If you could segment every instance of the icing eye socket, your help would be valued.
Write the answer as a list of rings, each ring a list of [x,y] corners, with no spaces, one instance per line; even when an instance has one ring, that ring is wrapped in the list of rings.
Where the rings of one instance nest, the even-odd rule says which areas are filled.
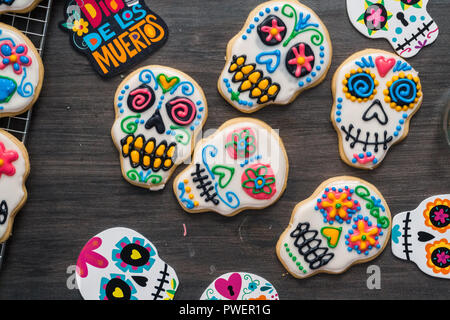
[[[153,265],[155,261],[154,256],[156,255],[156,251],[143,239],[139,238],[127,239],[129,238],[125,237],[116,244],[116,248],[112,252],[112,259],[118,268],[125,272],[138,273],[142,273],[146,270],[150,270]]]
[[[430,243],[425,246],[426,252],[427,265],[432,269],[434,273],[441,273],[448,274],[450,271],[450,245],[446,239],[442,239],[434,242],[435,243]]]
[[[389,18],[388,13],[386,9],[382,4],[377,3],[369,6],[367,8],[363,15],[364,22],[366,26],[369,30],[375,31],[383,29],[386,25]]]
[[[145,265],[148,263],[150,258],[150,254],[148,250],[141,246],[133,243],[134,244],[129,244],[124,247],[120,253],[120,259],[125,263],[132,266],[136,267],[140,267]]]
[[[131,91],[128,97],[127,101],[127,105],[130,110],[137,113],[142,113],[149,109],[154,104],[155,100],[155,96],[154,92],[150,87],[145,84],[143,84]]]
[[[127,283],[123,280],[119,278],[111,278],[113,279],[109,280],[104,289],[105,291],[105,295],[108,300],[130,300],[132,295],[132,291],[129,284]]]
[[[354,102],[365,102],[374,98],[374,96],[377,92],[376,88],[379,83],[374,73],[371,73],[369,69],[364,70],[360,68],[356,70],[351,70],[350,73],[346,74],[343,82],[343,91],[348,99]]]
[[[429,212],[429,218],[430,222],[434,227],[439,228],[446,228],[450,223],[450,207],[445,205],[437,205],[439,206],[434,206]]]
[[[269,46],[273,46],[279,44],[284,38],[286,34],[286,30],[287,30],[286,26],[282,20],[276,16],[270,15],[260,24],[259,24],[257,28],[257,32],[261,40],[265,45]]]
[[[414,76],[410,74],[406,75],[402,72],[398,76],[394,76],[391,81],[386,82],[387,88],[383,91],[385,98],[385,102],[389,103],[391,108],[395,109],[397,111],[406,111],[414,108],[422,95],[421,85],[419,78]]]
[[[298,78],[308,75],[313,70],[315,62],[315,58],[314,53],[310,46],[305,43],[299,43],[290,48],[286,56],[286,67],[289,73],[295,77]]]
[[[169,116],[172,121],[177,124],[181,126],[185,126],[190,124],[195,119],[196,115],[196,108],[194,102],[187,98],[183,97],[176,97],[168,102],[166,105],[166,109]]]

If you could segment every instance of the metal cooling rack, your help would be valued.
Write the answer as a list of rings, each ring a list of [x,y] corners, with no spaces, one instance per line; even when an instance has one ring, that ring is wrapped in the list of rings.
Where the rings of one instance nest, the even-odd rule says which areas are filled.
[[[24,14],[7,13],[0,15],[0,22],[13,26],[23,32],[32,42],[41,56],[42,56],[46,38],[46,36],[52,3],[53,0],[43,0],[35,9],[28,13]],[[25,144],[28,135],[31,119],[32,111],[31,109],[23,114],[7,118],[0,118],[0,128],[5,130],[12,134]],[[0,245],[0,269],[3,262],[6,242]]]

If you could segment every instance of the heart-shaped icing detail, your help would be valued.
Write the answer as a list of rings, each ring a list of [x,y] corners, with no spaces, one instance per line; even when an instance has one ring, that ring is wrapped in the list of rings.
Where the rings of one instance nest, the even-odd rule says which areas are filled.
[[[377,56],[379,57],[375,58],[375,63],[378,70],[379,74],[381,77],[385,77],[388,72],[393,68],[396,62],[397,61],[393,58],[391,58],[387,59],[381,56]]]
[[[260,53],[256,58],[256,62],[259,64],[263,64],[266,65],[266,68],[269,73],[271,73],[275,72],[279,65],[280,64],[281,54],[280,50],[275,50],[273,51]]]
[[[217,279],[214,285],[219,294],[220,294],[224,297],[231,300],[237,300],[241,290],[242,284],[242,279],[240,274],[238,273],[233,273],[229,278],[228,280],[221,278]]]
[[[168,76],[164,74],[160,74],[157,76],[157,80],[160,85],[161,85],[163,92],[163,93],[167,93],[169,91],[180,82],[180,78],[175,76],[176,77],[168,77]]]
[[[335,248],[337,245],[339,241],[342,230],[342,227],[337,228],[333,227],[323,227],[321,230],[321,234],[327,239],[327,243],[330,248]]]
[[[212,173],[218,176],[219,176],[219,185],[221,188],[225,188],[231,181],[234,175],[235,169],[232,167],[225,166],[221,165],[217,165],[212,168]]]
[[[134,249],[133,248],[132,253],[130,257],[134,260],[137,260],[142,258],[141,254],[136,250]]]
[[[418,233],[418,241],[423,242],[427,242],[435,238],[434,236],[426,232],[420,231]]]
[[[124,296],[123,291],[119,288],[117,286],[112,294],[115,298],[123,298]]]

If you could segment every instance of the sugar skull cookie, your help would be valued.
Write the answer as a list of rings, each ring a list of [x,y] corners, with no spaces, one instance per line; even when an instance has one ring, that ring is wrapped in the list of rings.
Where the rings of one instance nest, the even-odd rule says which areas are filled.
[[[15,216],[25,203],[27,198],[27,191],[25,187],[25,183],[29,174],[30,169],[28,153],[23,144],[12,135],[3,130],[0,130],[0,243],[6,241],[9,237],[11,233]]]
[[[27,37],[18,30],[0,22],[0,117],[13,116],[24,112],[31,108],[36,101],[40,93],[43,81],[44,73],[44,69],[41,58],[33,44]]]
[[[167,264],[160,258],[154,245],[142,235],[131,229],[118,227],[106,230],[90,239],[83,248],[77,260],[76,277],[77,285],[84,300],[172,300],[179,285],[178,279],[174,269]]]
[[[426,199],[414,210],[400,213],[394,216],[393,220],[392,239],[392,251],[395,256],[403,260],[414,261],[421,271],[431,276],[441,278],[450,279],[450,194],[444,194],[431,197]]]
[[[0,0],[0,14],[3,13],[8,12],[25,13],[30,11],[34,9],[41,1],[42,0]]]
[[[260,276],[249,273],[239,272],[230,272],[219,277],[212,282],[204,292],[199,300],[280,300],[277,292],[273,285]]]
[[[244,27],[229,43],[227,49],[226,63],[218,82],[218,89],[220,93],[232,106],[245,113],[255,112],[265,106],[272,104],[286,105],[293,101],[300,92],[318,85],[324,79],[331,64],[332,50],[331,42],[326,27],[316,14],[309,8],[294,0],[285,1],[270,1],[262,4],[251,12]]]
[[[394,54],[385,51],[370,49],[356,53],[343,62],[334,75],[332,84],[333,98],[333,105],[331,115],[331,120],[339,138],[339,149],[342,160],[350,166],[363,169],[373,169],[381,164],[388,151],[392,146],[406,138],[409,130],[409,124],[411,119],[421,106],[423,98],[421,82],[417,72],[406,62]]]
[[[213,211],[225,216],[232,216],[246,209],[262,209],[276,202],[284,191],[288,175],[288,159],[282,142],[277,133],[262,121],[249,118],[236,118],[226,122],[212,135],[200,141],[195,148],[192,163],[175,178],[173,188],[177,199],[184,210],[194,213],[200,212]]]
[[[154,190],[162,189],[176,167],[190,157],[197,135],[201,130],[207,118],[207,103],[203,91],[195,81],[187,75],[177,70],[161,66],[147,66],[136,71],[129,76],[120,84],[115,97],[115,103],[116,119],[112,128],[112,134],[113,140],[119,152],[123,176],[129,182],[137,186]]]
[[[388,242],[390,234],[391,222],[390,211],[383,197],[375,187],[366,181],[352,177],[344,176],[330,179],[321,184],[316,190],[311,197],[301,202],[294,208],[289,225],[280,237],[276,248],[278,257],[286,269],[296,278],[306,278],[321,272],[334,274],[342,273],[354,264],[361,263],[375,259],[383,250]]]
[[[439,33],[439,28],[426,9],[429,0],[346,0],[349,19],[355,28],[361,33],[367,37],[372,38],[383,38],[389,41],[396,53],[404,58],[409,58],[414,56],[421,50],[435,41]]]

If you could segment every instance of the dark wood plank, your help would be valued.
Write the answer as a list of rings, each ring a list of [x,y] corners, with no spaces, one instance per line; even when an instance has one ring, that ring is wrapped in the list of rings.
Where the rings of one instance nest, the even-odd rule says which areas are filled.
[[[275,246],[279,236],[286,226],[296,203],[308,197],[323,180],[338,175],[354,175],[374,183],[384,195],[393,214],[416,207],[425,197],[450,191],[449,149],[445,144],[441,130],[441,112],[445,103],[444,95],[449,89],[450,62],[449,58],[450,28],[447,22],[448,4],[446,0],[429,1],[429,10],[441,28],[437,42],[409,61],[420,71],[425,99],[422,107],[413,120],[408,138],[390,151],[382,166],[373,172],[364,172],[345,165],[339,158],[336,134],[329,120],[331,101],[331,78],[338,65],[354,52],[367,48],[377,48],[393,51],[385,40],[369,40],[357,32],[348,21],[344,1],[322,0],[303,0],[304,4],[314,9],[328,27],[334,46],[333,64],[325,81],[318,87],[303,94],[289,106],[265,108],[253,115],[279,129],[290,159],[290,175],[286,191],[278,203],[262,211],[247,211],[229,219],[215,214],[188,215],[179,206],[170,188],[153,193],[131,186],[121,176],[118,156],[109,133],[114,118],[113,96],[121,77],[105,82],[95,75],[85,58],[71,49],[67,36],[56,27],[62,16],[62,1],[55,1],[45,54],[46,76],[41,98],[35,107],[28,144],[32,166],[28,187],[30,196],[27,204],[17,218],[13,236],[8,243],[5,263],[0,273],[0,299],[80,299],[79,291],[67,289],[67,268],[75,263],[80,249],[90,237],[109,227],[122,226],[133,228],[148,237],[157,247],[161,257],[176,269],[181,283],[176,299],[198,299],[205,288],[215,277],[230,271],[248,271],[264,277],[275,285],[282,299],[407,298],[436,299],[449,297],[448,282],[426,276],[413,264],[395,259],[389,247],[373,263],[355,266],[343,275],[320,275],[304,280],[297,280],[288,275],[276,257]],[[203,87],[209,101],[210,113],[205,129],[216,128],[225,121],[242,115],[223,100],[216,89],[216,82],[224,62],[225,48],[228,41],[242,26],[249,12],[262,1],[172,0],[168,1],[151,1],[152,8],[164,18],[171,31],[170,39],[162,49],[142,64],[162,64],[177,68],[193,76]],[[368,290],[366,269],[371,264],[380,265],[382,290]],[[183,222],[187,227],[187,236],[183,237]]]

